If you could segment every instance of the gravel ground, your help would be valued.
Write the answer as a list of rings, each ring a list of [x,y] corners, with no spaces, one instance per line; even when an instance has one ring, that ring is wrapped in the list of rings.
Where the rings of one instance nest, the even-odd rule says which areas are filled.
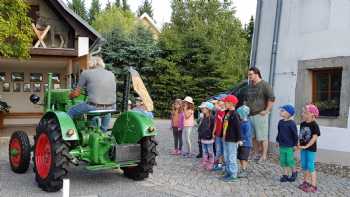
[[[77,197],[98,196],[102,197],[123,196],[127,197],[134,196],[150,196],[154,197],[167,196],[177,196],[181,197],[186,196],[252,196],[326,196],[350,196],[350,179],[323,173],[318,173],[319,192],[315,194],[305,194],[296,187],[300,182],[300,177],[296,183],[279,183],[280,170],[279,166],[272,160],[263,164],[250,163],[249,170],[249,177],[240,180],[234,183],[225,183],[219,180],[219,176],[217,173],[204,171],[198,167],[199,160],[195,158],[184,158],[180,156],[172,156],[168,154],[173,145],[172,137],[172,133],[169,128],[169,121],[161,120],[157,120],[156,123],[160,131],[158,137],[160,155],[157,160],[158,164],[154,169],[154,173],[148,180],[136,182],[125,178],[121,175],[111,171],[91,172],[84,170],[83,166],[75,167],[70,168],[68,177],[71,183],[71,197]],[[19,175],[12,172],[8,163],[7,148],[7,143],[2,143],[0,147],[0,197],[24,197],[29,196],[42,197],[47,196],[51,197],[62,196],[62,192],[48,193],[42,191],[38,188],[34,179],[34,174],[31,166],[27,173]],[[197,151],[196,140],[196,135],[195,131],[192,135],[194,151]]]

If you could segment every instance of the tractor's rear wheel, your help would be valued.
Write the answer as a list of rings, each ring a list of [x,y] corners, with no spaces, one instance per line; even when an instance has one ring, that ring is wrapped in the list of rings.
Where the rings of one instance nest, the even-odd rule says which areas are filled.
[[[122,168],[124,172],[124,176],[125,176],[134,180],[143,180],[149,176],[149,173],[153,173],[153,166],[156,165],[156,157],[158,154],[156,147],[158,144],[155,139],[153,135],[152,137],[145,137],[139,142],[141,146],[141,160],[138,166],[134,167],[128,167]]]
[[[26,133],[22,131],[15,131],[11,136],[9,146],[9,158],[11,169],[16,173],[25,173],[29,167],[30,161],[30,157],[31,149],[29,139]]]
[[[68,164],[68,147],[65,145],[61,135],[60,128],[59,124],[57,123],[56,119],[52,118],[53,119],[43,120],[38,124],[37,132],[35,137],[34,156],[33,158],[35,177],[39,187],[45,191],[50,192],[55,192],[61,189],[63,185],[63,178],[67,173],[66,169]]]

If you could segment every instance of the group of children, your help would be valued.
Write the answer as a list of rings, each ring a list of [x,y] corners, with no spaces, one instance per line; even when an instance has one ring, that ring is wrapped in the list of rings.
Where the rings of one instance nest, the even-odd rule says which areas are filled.
[[[247,170],[248,160],[252,146],[253,129],[249,119],[250,109],[245,104],[236,109],[239,100],[233,95],[229,95],[215,102],[203,102],[199,107],[201,111],[201,116],[198,128],[198,136],[202,159],[199,165],[204,169],[212,171],[223,171],[223,175],[221,179],[226,182],[231,182],[235,181],[239,178],[247,177]],[[302,114],[302,121],[299,133],[293,117],[296,111],[292,105],[285,105],[280,108],[280,113],[281,119],[278,124],[278,134],[276,140],[279,146],[280,156],[280,165],[283,169],[283,174],[279,181],[284,182],[294,182],[297,177],[296,163],[294,157],[294,151],[300,151],[301,166],[304,171],[304,182],[298,187],[305,192],[317,192],[316,182],[315,161],[317,146],[317,137],[320,136],[320,131],[316,122],[319,112],[315,105],[309,104],[304,107]],[[177,99],[173,105],[172,114],[172,125],[174,137],[174,149],[171,154],[191,157],[190,134],[194,126],[194,104],[191,97],[187,97],[183,100]],[[182,151],[182,131],[185,131],[186,147],[185,151]],[[236,163],[238,158],[240,166]],[[312,182],[307,182],[310,177]]]

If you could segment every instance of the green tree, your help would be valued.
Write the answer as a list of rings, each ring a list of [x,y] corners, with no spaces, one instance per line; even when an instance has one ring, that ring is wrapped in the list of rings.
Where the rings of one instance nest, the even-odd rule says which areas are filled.
[[[99,0],[92,0],[92,1],[89,11],[89,22],[91,25],[92,21],[94,21],[96,16],[101,12],[101,6]]]
[[[105,10],[109,10],[112,6],[111,2],[108,0],[107,1],[106,5]]]
[[[88,21],[88,16],[87,11],[85,5],[85,0],[71,0],[73,1],[68,1],[68,7],[70,8],[76,13],[83,19],[87,21]]]
[[[136,17],[134,15],[131,11],[125,11],[121,8],[117,7],[113,4],[110,8],[105,10],[98,15],[92,23],[92,26],[98,31],[105,34],[112,32],[116,27],[118,27],[124,31],[126,32],[130,32],[134,30],[135,26],[138,24],[134,21],[136,21]]]
[[[137,11],[137,15],[140,16],[144,13],[147,13],[152,19],[153,17],[153,12],[152,5],[152,1],[146,0],[144,0],[143,4],[140,6],[139,7]]]
[[[248,43],[251,44],[252,42],[253,35],[254,29],[254,18],[255,17],[251,16],[250,20],[245,30],[247,34]]]
[[[28,6],[24,0],[19,0],[15,1],[11,0],[0,0],[0,57],[6,57],[27,58],[30,56],[29,49],[32,45],[33,31],[31,27],[31,19],[27,15],[28,10]]]
[[[146,28],[141,25],[137,25],[135,29],[131,32],[126,32],[119,27],[117,27],[107,34],[103,35],[107,39],[107,43],[103,46],[102,53],[105,62],[108,68],[116,74],[117,82],[118,86],[122,85],[124,77],[123,71],[126,67],[131,66],[138,70],[143,78],[145,83],[149,90],[152,89],[152,81],[156,80],[153,76],[153,64],[156,62],[159,52],[156,42],[153,38],[153,36]],[[120,104],[122,96],[121,92],[117,92],[119,99],[117,103]],[[156,99],[156,95],[152,95],[151,91],[151,96]],[[121,86],[119,89],[120,90],[124,89]]]
[[[248,45],[248,53],[250,54],[252,43],[254,28],[254,18],[255,17],[251,16],[250,20],[248,24],[247,26],[246,24],[245,32],[247,37]],[[249,66],[250,61],[250,57],[249,55],[247,59],[248,64]]]
[[[168,109],[172,100],[176,98],[182,98],[187,95],[194,97],[196,103],[199,103],[209,96],[227,89],[236,83],[244,77],[247,64],[248,52],[248,45],[246,35],[239,20],[234,16],[235,12],[231,1],[225,1],[222,3],[218,0],[209,1],[205,0],[191,1],[193,0],[172,0],[172,11],[171,23],[165,26],[159,40],[159,44],[160,48],[163,52],[159,61],[164,65],[155,64],[155,70],[160,69],[170,69],[170,71],[165,70],[161,75],[164,80],[166,79],[167,83],[158,80],[153,82],[154,86],[162,90],[168,96],[162,97],[157,94],[156,109],[161,108],[161,110]],[[176,93],[172,92],[168,93],[164,90],[176,90]],[[166,115],[168,111],[161,111],[160,115]]]
[[[122,1],[123,5],[123,10],[130,10],[129,6],[127,2],[127,0],[124,0]]]
[[[116,0],[115,4],[117,7],[121,7],[121,1],[120,0]]]

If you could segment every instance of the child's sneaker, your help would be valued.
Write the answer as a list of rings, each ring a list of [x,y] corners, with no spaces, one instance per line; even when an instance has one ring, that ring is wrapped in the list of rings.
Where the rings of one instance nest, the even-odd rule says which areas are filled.
[[[221,171],[222,169],[222,164],[219,163],[215,165],[214,166],[212,170],[213,171]]]
[[[221,177],[220,175],[219,180],[223,180],[222,181],[228,178],[229,177],[231,176],[229,175],[224,172],[225,173],[221,174]]]
[[[287,175],[283,175],[280,179],[280,182],[287,182],[288,180],[288,176]]]
[[[303,189],[304,192],[311,193],[309,192],[313,193],[316,193],[317,192],[317,188],[318,187],[314,186],[311,185]]]
[[[291,173],[293,174],[289,177],[288,178],[289,183],[290,182],[294,182],[297,178],[297,172],[296,171]]]
[[[238,178],[233,176],[229,176],[225,178],[224,181],[225,182],[235,182],[239,179]]]
[[[173,155],[177,155],[177,149],[175,149],[171,151],[170,154]]]
[[[245,171],[247,170],[243,170],[238,174],[238,178],[247,178],[248,176],[247,172]]]
[[[302,190],[310,186],[310,184],[308,182],[304,181],[303,183],[298,186],[298,188]]]
[[[181,150],[177,150],[176,153],[176,155],[181,155],[182,154]]]

